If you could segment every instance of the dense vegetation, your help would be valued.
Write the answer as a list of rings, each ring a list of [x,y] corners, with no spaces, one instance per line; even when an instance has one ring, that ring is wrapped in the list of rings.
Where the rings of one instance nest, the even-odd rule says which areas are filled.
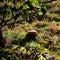
[[[60,44],[60,1],[58,0],[1,0],[0,3],[0,60],[60,60],[60,46],[59,48]]]

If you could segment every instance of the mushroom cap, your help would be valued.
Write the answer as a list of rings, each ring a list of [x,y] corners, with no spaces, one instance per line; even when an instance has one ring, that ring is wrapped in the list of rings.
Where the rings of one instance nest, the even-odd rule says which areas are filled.
[[[53,42],[53,40],[49,40],[49,42]]]
[[[36,35],[37,35],[37,31],[35,30],[29,30],[27,34]]]
[[[30,30],[27,32],[32,33],[36,33],[38,31],[34,30]]]

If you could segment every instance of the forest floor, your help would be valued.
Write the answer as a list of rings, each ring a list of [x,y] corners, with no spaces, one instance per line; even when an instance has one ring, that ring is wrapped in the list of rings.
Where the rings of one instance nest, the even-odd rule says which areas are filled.
[[[46,53],[52,55],[50,56],[54,58],[54,60],[60,60],[60,1],[58,0],[53,2],[47,3],[49,7],[49,8],[46,13],[43,19],[41,20],[35,20],[31,23],[25,22],[22,24],[16,24],[14,28],[10,28],[5,26],[5,27],[2,28],[3,34],[4,37],[9,39],[15,41],[11,46],[4,48],[2,48],[3,52],[2,50],[2,53],[1,53],[1,49],[0,51],[1,54],[0,54],[0,56],[2,56],[1,59],[2,60],[6,58],[7,60],[9,57],[9,60],[18,60],[20,55],[19,55],[21,48],[24,47],[24,49],[25,49],[26,47],[31,47],[30,45],[32,44],[33,47],[35,43],[36,47],[35,46],[36,49],[36,53],[35,54],[39,53],[43,54]],[[23,47],[22,44],[21,46],[20,41],[22,41],[24,42],[23,40],[26,35],[27,34],[29,30],[36,30],[37,32],[36,41],[33,40],[29,42],[27,40],[27,43],[26,41]],[[32,52],[35,50],[31,51],[30,51],[30,48],[29,49],[29,50],[26,49],[24,53],[25,55],[25,53],[28,54],[28,55],[35,52]],[[51,39],[53,42],[49,47],[48,45],[47,45],[48,43]],[[7,54],[5,55],[7,56],[2,55],[1,55],[3,53]],[[46,48],[46,45],[48,46],[48,48]],[[51,46],[52,44],[53,46],[52,48]],[[23,60],[26,58],[24,56],[24,59]],[[29,58],[27,59],[29,60]]]

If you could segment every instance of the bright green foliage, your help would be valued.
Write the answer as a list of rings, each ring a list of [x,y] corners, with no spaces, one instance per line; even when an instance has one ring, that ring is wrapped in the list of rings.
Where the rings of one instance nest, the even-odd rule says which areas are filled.
[[[34,5],[38,4],[39,0],[30,0],[32,4],[33,5]]]
[[[30,6],[29,8],[28,4],[24,4],[26,5],[23,5],[23,9],[27,15],[29,12]]]
[[[28,4],[24,4],[26,5],[23,5],[23,9],[29,9],[29,8]]]
[[[48,6],[46,5],[48,4],[44,4],[40,6],[42,7],[42,8],[46,10]]]
[[[38,12],[38,15],[43,15],[43,13],[40,9]]]
[[[6,14],[4,15],[4,19],[7,20],[8,20],[10,16],[11,10],[10,6],[5,5],[5,8],[6,12],[5,10]]]
[[[38,59],[39,60],[46,60],[48,59],[44,58],[41,54]]]
[[[20,53],[21,52],[24,54],[26,54],[26,48],[25,47],[21,47],[20,49]]]
[[[5,5],[7,2],[8,1],[4,0]]]
[[[13,50],[17,48],[19,46],[17,45],[13,45],[11,49]]]

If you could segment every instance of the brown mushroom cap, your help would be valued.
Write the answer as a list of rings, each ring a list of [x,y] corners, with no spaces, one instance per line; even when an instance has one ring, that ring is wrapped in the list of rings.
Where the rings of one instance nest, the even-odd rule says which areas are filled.
[[[37,35],[37,31],[35,30],[29,30],[28,33]]]
[[[32,33],[36,33],[38,31],[34,30],[29,30],[28,32]]]

